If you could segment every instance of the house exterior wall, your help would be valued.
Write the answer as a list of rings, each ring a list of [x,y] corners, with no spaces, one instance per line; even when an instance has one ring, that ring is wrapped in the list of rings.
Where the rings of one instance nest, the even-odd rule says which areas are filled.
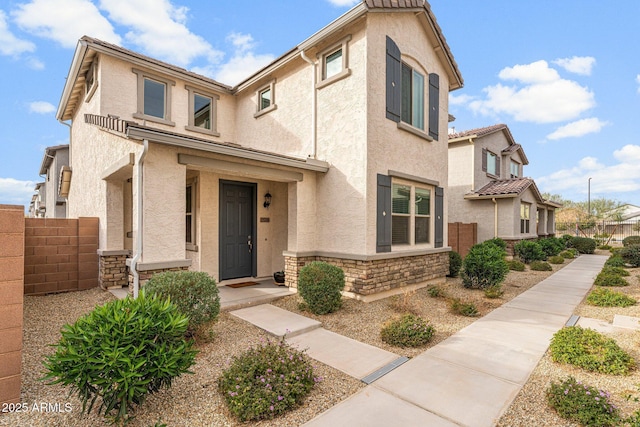
[[[45,179],[46,196],[45,204],[46,208],[45,213],[45,218],[66,218],[66,200],[63,198],[58,196],[58,192],[60,176],[60,168],[69,164],[69,149],[59,149],[55,151],[54,156],[47,172],[47,175]]]
[[[508,143],[503,132],[496,132],[474,140],[475,153],[474,154],[474,186],[477,190],[497,178],[482,170],[482,149],[484,148],[492,152],[497,155],[501,162],[499,179],[507,179],[511,176],[508,173],[508,161],[502,156],[501,151],[508,147]],[[507,163],[506,167],[507,169],[505,169],[505,163]]]

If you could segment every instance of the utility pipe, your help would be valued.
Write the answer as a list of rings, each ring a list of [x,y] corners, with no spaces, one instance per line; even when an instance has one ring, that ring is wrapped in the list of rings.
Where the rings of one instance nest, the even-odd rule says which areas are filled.
[[[138,172],[137,183],[137,211],[136,222],[137,226],[136,243],[136,250],[130,264],[130,269],[133,276],[133,294],[134,298],[138,298],[139,288],[139,275],[137,269],[137,264],[142,256],[143,246],[143,181],[143,165],[148,149],[148,139],[143,139],[143,149],[136,163]]]
[[[496,198],[493,198],[491,199],[494,204],[494,238],[497,238],[498,236],[498,204]]]
[[[311,156],[313,159],[317,159],[317,93],[316,89],[317,71],[317,65],[314,61],[307,57],[304,51],[301,51],[301,58],[308,63],[312,65],[312,141],[313,151]]]

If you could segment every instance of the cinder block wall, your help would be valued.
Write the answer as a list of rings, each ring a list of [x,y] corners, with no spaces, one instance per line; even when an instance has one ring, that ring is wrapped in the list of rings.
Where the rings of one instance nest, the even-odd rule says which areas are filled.
[[[24,206],[0,205],[0,403],[19,403],[21,388],[21,366],[22,344],[23,314],[24,231],[25,223]]]

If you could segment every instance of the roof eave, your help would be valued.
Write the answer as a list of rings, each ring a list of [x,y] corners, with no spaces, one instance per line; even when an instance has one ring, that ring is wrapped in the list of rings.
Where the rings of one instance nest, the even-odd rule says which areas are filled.
[[[67,76],[56,114],[56,119],[62,121],[71,119],[71,115],[66,112],[67,107],[80,70],[87,50],[87,41],[80,39],[77,44],[73,59]]]

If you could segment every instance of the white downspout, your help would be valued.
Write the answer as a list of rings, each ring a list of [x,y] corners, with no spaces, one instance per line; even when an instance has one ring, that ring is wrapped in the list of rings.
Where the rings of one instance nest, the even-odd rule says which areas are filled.
[[[137,269],[137,264],[142,256],[143,246],[143,194],[143,163],[148,150],[148,139],[143,139],[143,149],[136,163],[138,168],[137,191],[137,216],[136,221],[137,225],[136,246],[135,253],[131,261],[130,266],[131,272],[133,276],[133,294],[134,298],[138,298],[139,288],[139,275]]]
[[[58,119],[59,123],[63,124],[69,128],[69,152],[68,157],[69,155],[68,162],[70,167],[72,167],[72,146],[71,142],[72,138],[72,125],[68,123],[63,121],[62,119]],[[67,196],[67,201],[65,204],[65,213],[66,217],[69,217],[69,207],[68,198]]]
[[[313,159],[317,159],[317,93],[316,89],[317,71],[317,64],[307,57],[304,51],[301,51],[301,58],[308,63],[312,65],[312,134],[312,142],[313,150],[311,155],[310,155]]]
[[[498,204],[496,200],[496,198],[493,198],[491,199],[494,204],[494,238],[497,238],[498,236]]]

